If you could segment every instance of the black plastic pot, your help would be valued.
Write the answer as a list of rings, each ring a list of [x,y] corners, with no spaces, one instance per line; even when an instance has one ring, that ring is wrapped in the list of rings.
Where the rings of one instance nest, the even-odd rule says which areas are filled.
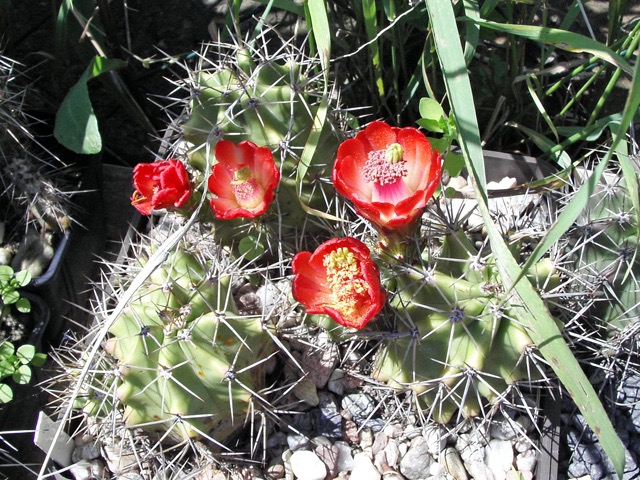
[[[73,196],[74,208],[73,217],[78,222],[68,229],[58,243],[52,260],[46,272],[26,286],[25,290],[41,297],[50,309],[51,318],[45,334],[46,342],[57,343],[71,320],[80,323],[88,316],[86,306],[90,292],[87,283],[97,269],[97,261],[104,249],[105,236],[104,210],[99,188],[99,161],[94,161],[83,167],[79,192]]]

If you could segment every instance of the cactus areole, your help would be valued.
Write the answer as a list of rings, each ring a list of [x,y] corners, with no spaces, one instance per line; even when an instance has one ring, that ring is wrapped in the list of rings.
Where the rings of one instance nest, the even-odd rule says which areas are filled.
[[[370,252],[365,244],[353,237],[332,239],[322,244],[313,252],[299,252],[294,258],[292,266],[295,275],[292,288],[294,298],[305,306],[307,313],[325,314],[341,325],[351,328],[363,328],[383,307],[385,300],[385,294],[381,287],[378,268],[370,257]]]
[[[230,141],[222,140],[216,144],[214,153],[217,161],[208,180],[208,190],[216,196],[210,200],[211,207],[218,219],[225,220],[237,218],[253,218],[264,213],[273,200],[280,178],[280,173],[270,150],[265,147],[260,147],[249,141],[244,141],[236,145]]]
[[[126,424],[160,436],[163,442],[175,443],[190,439],[206,439],[215,446],[220,447],[241,429],[254,396],[265,385],[266,361],[273,350],[272,338],[265,333],[260,317],[240,316],[230,292],[230,275],[211,275],[209,268],[189,252],[178,249],[171,254],[164,265],[153,272],[128,306],[109,329],[111,336],[104,349],[118,361],[117,399],[124,406],[123,417]],[[84,408],[89,413],[99,410],[100,404],[98,400],[86,404]]]
[[[142,163],[135,166],[133,174],[133,182],[135,190],[131,198],[132,205],[143,215],[150,215],[153,210],[168,208],[180,208],[189,200],[191,193],[191,187],[186,169],[183,163],[178,160],[168,159],[169,160],[150,163]]]
[[[438,186],[441,174],[441,164],[438,152],[432,148],[428,139],[417,129],[409,127],[402,128],[392,127],[382,122],[377,121],[371,123],[354,138],[344,141],[339,148],[333,170],[333,183],[338,192],[353,203],[358,214],[372,222],[382,235],[392,232],[410,235],[413,231],[416,219],[420,217],[424,208]]]

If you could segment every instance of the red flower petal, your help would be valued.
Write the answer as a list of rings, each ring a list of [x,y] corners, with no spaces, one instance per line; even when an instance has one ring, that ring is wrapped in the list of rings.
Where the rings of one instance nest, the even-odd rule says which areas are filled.
[[[267,147],[260,147],[248,141],[241,142],[237,145],[230,141],[222,140],[217,143],[214,152],[218,163],[212,167],[212,172],[208,180],[208,190],[217,197],[210,200],[210,205],[217,218],[222,219],[247,218],[254,218],[264,213],[274,198],[276,189],[280,179],[279,170],[273,159],[273,155]]]
[[[143,163],[135,166],[133,174],[133,183],[135,190],[131,198],[132,204],[139,212],[145,215],[151,214],[154,209],[173,208],[180,208],[187,202],[191,194],[191,187],[186,169],[182,162],[172,159],[150,163]]]
[[[352,328],[363,328],[382,308],[385,301],[385,294],[381,287],[378,268],[371,259],[369,250],[364,243],[354,238],[347,237],[340,239],[332,239],[319,246],[314,253],[301,252],[294,257],[292,268],[295,276],[293,281],[292,290],[294,298],[305,306],[308,313],[326,314],[339,324]]]
[[[421,213],[439,184],[441,172],[441,164],[438,152],[433,150],[427,138],[418,130],[412,127],[398,128],[392,127],[382,122],[372,122],[354,138],[345,141],[339,147],[333,173],[334,186],[339,194],[352,201],[358,214],[369,220],[380,229],[394,229],[412,224]],[[396,161],[384,160],[388,148],[398,143],[402,149],[401,166]]]

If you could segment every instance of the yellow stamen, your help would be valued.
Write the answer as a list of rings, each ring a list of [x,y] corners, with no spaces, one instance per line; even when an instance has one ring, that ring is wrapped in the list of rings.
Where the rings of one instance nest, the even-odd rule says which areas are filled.
[[[368,286],[365,280],[362,279],[362,273],[354,254],[347,247],[340,247],[324,257],[323,264],[326,270],[327,278],[334,297],[334,302],[333,307],[346,317],[352,316],[357,313],[358,307],[362,302],[363,298],[368,292]]]

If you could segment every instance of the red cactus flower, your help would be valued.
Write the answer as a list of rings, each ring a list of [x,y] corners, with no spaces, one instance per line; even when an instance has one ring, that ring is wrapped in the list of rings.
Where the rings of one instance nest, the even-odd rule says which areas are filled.
[[[292,290],[294,298],[305,306],[308,313],[325,314],[341,325],[352,328],[363,328],[383,307],[385,300],[385,294],[381,286],[378,268],[370,257],[370,252],[366,245],[356,238],[347,237],[331,239],[321,245],[313,252],[301,252],[295,255],[292,265],[294,276]]]
[[[208,180],[208,190],[217,197],[210,200],[210,204],[217,218],[221,219],[248,218],[253,218],[264,213],[274,198],[276,188],[280,178],[280,172],[274,161],[271,151],[265,147],[260,147],[249,141],[244,141],[237,144],[227,140],[221,140],[216,145],[214,152],[217,161]]]
[[[133,183],[135,190],[131,198],[132,205],[143,215],[150,215],[153,210],[168,208],[178,208],[183,206],[188,200],[191,194],[191,186],[186,169],[183,163],[178,160],[170,159],[164,161],[158,161],[151,163],[142,163],[135,165],[133,173]]]
[[[383,122],[377,121],[371,123],[354,138],[344,141],[339,147],[333,171],[333,182],[338,193],[353,202],[357,213],[370,221],[385,232],[394,231],[412,230],[411,226],[420,215],[437,187],[441,177],[441,164],[438,152],[432,148],[428,138],[418,130],[410,127],[400,128],[392,127]]]

